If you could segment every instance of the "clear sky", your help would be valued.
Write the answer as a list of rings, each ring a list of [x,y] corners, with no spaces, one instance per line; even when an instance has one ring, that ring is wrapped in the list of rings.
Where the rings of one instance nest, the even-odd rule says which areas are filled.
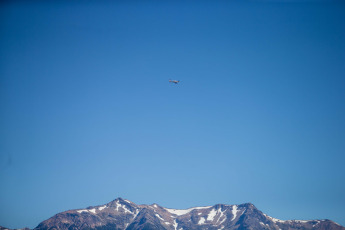
[[[33,227],[58,212],[107,203],[119,196],[140,204],[157,203],[166,207],[181,209],[220,203],[235,204],[250,202],[266,214],[281,219],[331,219],[345,226],[345,1],[246,1],[144,1],[62,1],[2,2],[0,6],[0,94],[1,98],[0,141],[0,225],[12,228]],[[168,83],[169,78],[182,81],[177,85]]]

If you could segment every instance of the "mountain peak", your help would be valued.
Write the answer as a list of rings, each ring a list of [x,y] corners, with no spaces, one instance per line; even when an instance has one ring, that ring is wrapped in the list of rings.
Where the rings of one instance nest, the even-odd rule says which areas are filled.
[[[99,230],[108,230],[112,229],[123,230],[180,230],[184,229],[199,230],[215,230],[260,229],[275,230],[279,229],[300,230],[307,230],[311,229],[320,230],[345,230],[345,228],[329,220],[280,220],[269,216],[263,213],[250,203],[235,205],[217,204],[213,206],[198,207],[194,207],[187,209],[175,209],[162,207],[155,203],[148,205],[139,205],[120,197],[104,205],[94,206],[83,209],[71,210],[60,213],[40,223],[34,230],[47,230],[51,229],[68,230],[88,230],[92,229]]]
[[[244,206],[242,207],[257,209],[254,204],[250,203],[244,203],[242,204],[238,205],[240,206]]]

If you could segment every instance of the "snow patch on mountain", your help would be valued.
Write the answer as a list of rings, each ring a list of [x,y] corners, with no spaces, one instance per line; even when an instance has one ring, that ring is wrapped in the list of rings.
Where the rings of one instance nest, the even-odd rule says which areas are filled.
[[[280,220],[269,216],[265,214],[263,215],[265,216],[271,220],[275,223],[280,222],[278,223],[283,223],[288,222],[284,220]]]
[[[80,213],[84,212],[88,212],[88,210],[82,209],[84,210],[79,210],[76,212]]]
[[[183,210],[181,209],[171,209],[165,208],[165,210],[167,210],[169,212],[178,216],[187,214],[188,213],[193,210],[198,209],[206,209],[211,207],[212,206],[209,206],[205,207],[195,207],[188,209]]]
[[[265,216],[269,219],[273,221],[275,223],[290,223],[288,222],[302,223],[300,224],[307,223],[312,221],[314,220],[282,220],[268,216],[269,215],[264,214],[264,216]],[[319,222],[318,220],[317,222]]]
[[[155,214],[160,220],[164,221],[164,220],[159,214]]]
[[[175,230],[177,230],[178,225],[176,221],[176,220],[175,218],[174,223],[173,225]]]
[[[220,215],[217,221],[221,221],[220,220],[222,221],[218,224],[221,225],[223,223],[225,223],[223,222],[227,219],[226,214],[225,216],[223,211],[220,210],[222,209],[219,209]],[[223,220],[222,218],[223,216]]]
[[[88,211],[91,212],[95,214],[96,214],[96,209],[94,208]]]
[[[198,223],[198,225],[201,225],[205,223],[205,218],[203,217],[202,216]]]
[[[297,222],[302,223],[306,223],[310,221],[308,220],[294,220]]]
[[[126,214],[127,213],[134,214],[133,212],[132,212],[128,209],[127,209],[126,205],[124,205],[120,204],[119,200],[117,200],[116,203],[116,211],[119,211],[119,208],[122,208]]]
[[[130,204],[133,204],[131,201],[124,199],[124,201]]]
[[[105,207],[106,209],[106,205],[103,206],[98,208],[101,212]]]
[[[208,215],[207,220],[209,221],[213,221],[215,216],[216,216],[217,212],[215,209],[212,209]]]
[[[236,218],[237,214],[238,209],[237,211],[237,205],[233,205],[232,210],[233,218],[230,220],[232,221]]]

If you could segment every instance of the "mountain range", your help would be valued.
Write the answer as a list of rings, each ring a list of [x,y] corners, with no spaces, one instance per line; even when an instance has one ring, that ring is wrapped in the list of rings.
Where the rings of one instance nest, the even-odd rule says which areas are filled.
[[[40,223],[34,230],[115,230],[207,230],[254,230],[258,229],[275,230],[307,230],[311,229],[322,230],[345,230],[344,227],[330,220],[281,220],[268,216],[256,208],[253,204],[249,203],[234,205],[217,204],[213,206],[201,207],[195,207],[183,210],[166,208],[157,204],[147,205],[138,205],[126,199],[118,198],[104,205],[92,206],[82,209],[71,210],[59,213],[48,219]],[[0,230],[5,230],[6,228],[0,226]]]

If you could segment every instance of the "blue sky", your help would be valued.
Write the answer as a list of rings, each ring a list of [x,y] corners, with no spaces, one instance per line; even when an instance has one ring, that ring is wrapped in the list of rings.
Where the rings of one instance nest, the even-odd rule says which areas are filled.
[[[0,177],[2,188],[0,192],[0,225],[12,228],[33,227],[58,212],[106,203],[120,196],[139,204],[157,203],[166,207],[181,209],[220,203],[235,204],[250,202],[265,213],[279,219],[330,219],[345,226],[345,106],[345,5],[343,1],[203,1],[128,2],[64,1],[36,1],[29,3],[13,1],[1,4],[0,41],[1,108]],[[169,84],[168,79],[182,80],[179,85]]]

